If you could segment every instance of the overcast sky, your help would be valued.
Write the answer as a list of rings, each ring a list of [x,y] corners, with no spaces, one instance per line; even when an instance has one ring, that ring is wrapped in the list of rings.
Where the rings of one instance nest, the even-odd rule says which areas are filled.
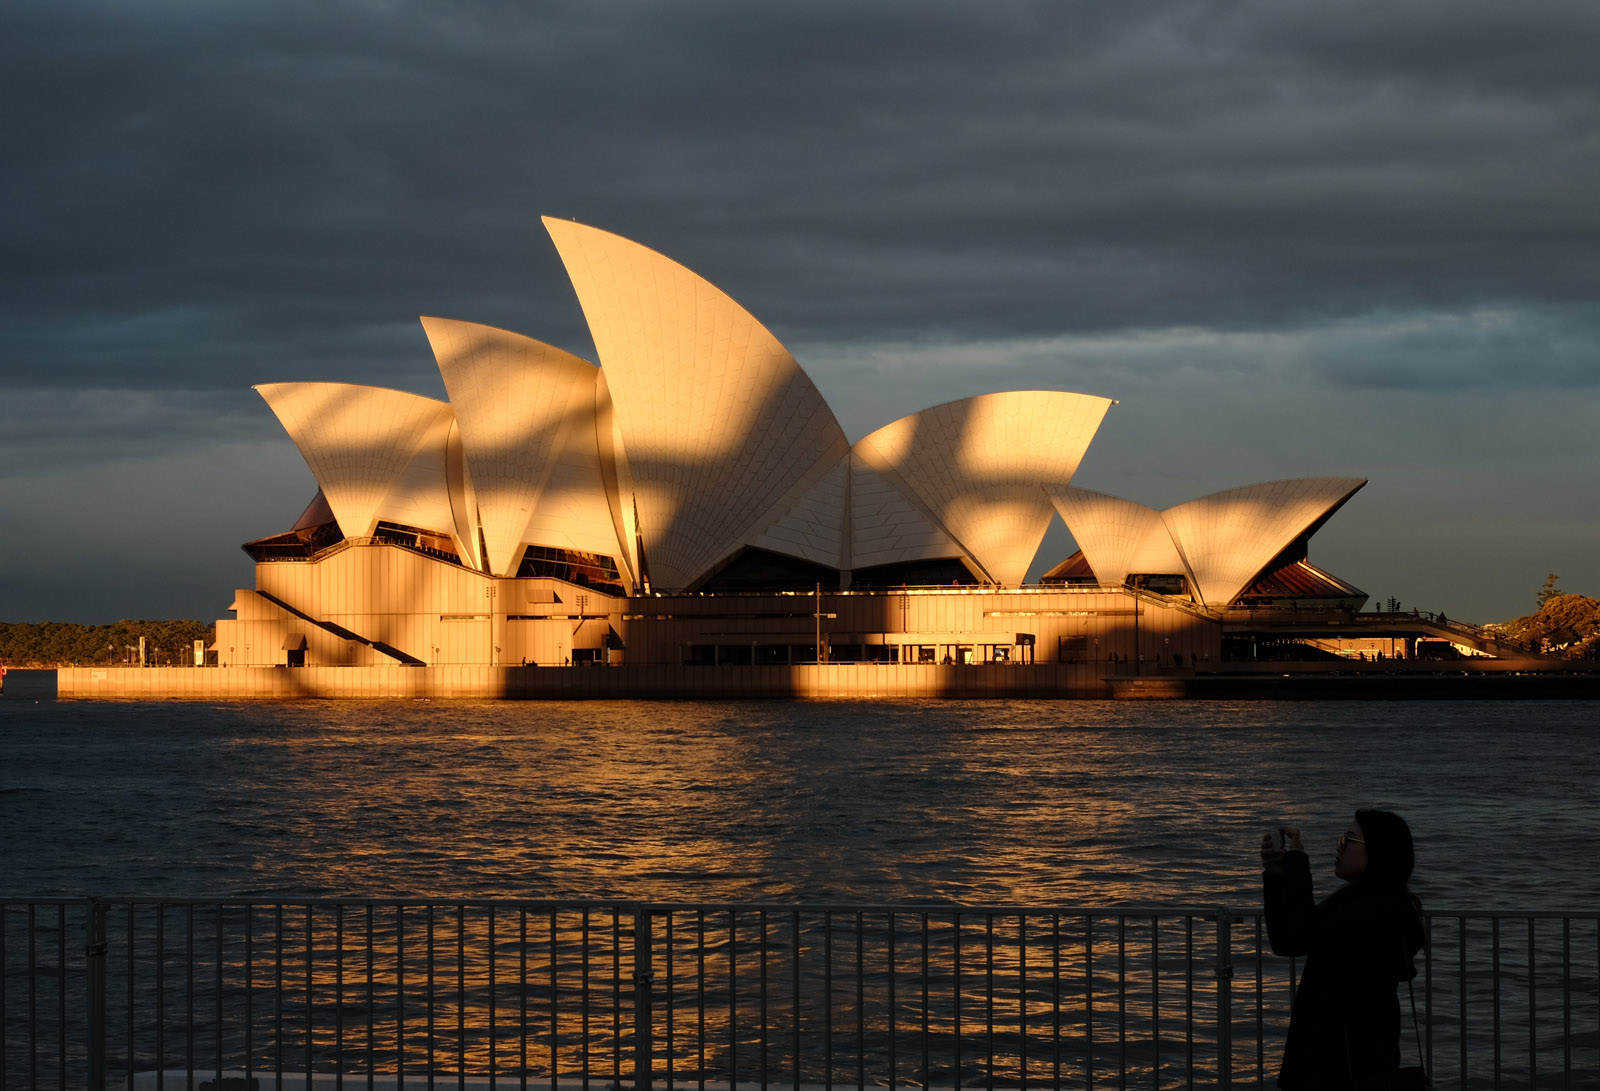
[[[1250,482],[1306,475],[1365,476],[1371,481],[1312,541],[1311,559],[1376,596],[1484,622],[1526,613],[1549,570],[1569,589],[1600,596],[1600,162],[1599,4],[1563,2],[1144,3],[629,3],[6,0],[0,12],[0,621],[223,616],[234,588],[254,581],[239,543],[289,528],[316,484],[252,383],[344,379],[444,397],[417,315],[435,314],[504,326],[593,358],[592,342],[539,215],[570,216],[658,248],[736,297],[786,343],[828,398],[851,440],[927,405],[993,390],[1052,387],[1117,398],[1074,483],[1160,507]],[[1036,573],[1072,549],[1059,527],[1047,539]]]

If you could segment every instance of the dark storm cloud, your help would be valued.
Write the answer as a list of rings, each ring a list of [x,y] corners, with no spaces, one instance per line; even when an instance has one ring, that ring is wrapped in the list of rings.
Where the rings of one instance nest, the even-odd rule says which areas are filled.
[[[1600,124],[1585,41],[1600,31],[1600,14],[1585,4],[1508,12],[1494,5],[1361,5],[1358,11],[1292,4],[1026,5],[318,5],[24,5],[10,16],[7,82],[16,165],[7,172],[7,365],[73,382],[229,385],[283,373],[423,376],[427,354],[409,318],[422,310],[488,319],[587,348],[570,295],[536,222],[538,212],[572,215],[641,238],[708,273],[788,336],[916,334],[955,337],[1180,326],[1268,328],[1409,305],[1437,309],[1587,300],[1594,281]]]
[[[12,483],[37,470],[246,442],[293,454],[248,386],[277,379],[343,379],[443,395],[416,314],[440,314],[509,327],[593,357],[588,332],[538,215],[573,216],[656,247],[730,291],[797,351],[854,435],[937,401],[1002,387],[1057,386],[1184,407],[1150,429],[1225,419],[1247,385],[1268,416],[1273,390],[1292,402],[1314,387],[1338,405],[1437,391],[1593,391],[1600,373],[1600,95],[1592,74],[1600,8],[1585,2],[1251,3],[369,3],[10,0],[0,11],[0,111],[8,141],[0,195],[0,489],[0,533],[18,525]],[[1296,449],[1295,426],[1256,422],[1251,438],[1264,452]],[[1108,450],[1161,443],[1130,410]],[[1408,460],[1419,453],[1352,430],[1341,446]]]

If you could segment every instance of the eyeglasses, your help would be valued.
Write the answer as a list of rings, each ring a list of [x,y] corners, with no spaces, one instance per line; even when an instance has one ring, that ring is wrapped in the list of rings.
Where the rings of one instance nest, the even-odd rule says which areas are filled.
[[[1344,852],[1348,843],[1355,843],[1366,844],[1365,839],[1347,834],[1341,834],[1337,840],[1336,845],[1336,850],[1339,854]]]

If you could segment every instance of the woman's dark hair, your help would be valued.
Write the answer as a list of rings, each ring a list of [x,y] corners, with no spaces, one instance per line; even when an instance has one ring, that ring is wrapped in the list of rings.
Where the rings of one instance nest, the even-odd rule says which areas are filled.
[[[1355,813],[1365,839],[1367,866],[1360,879],[1363,885],[1392,889],[1406,889],[1415,864],[1413,837],[1406,821],[1392,812],[1365,808]]]

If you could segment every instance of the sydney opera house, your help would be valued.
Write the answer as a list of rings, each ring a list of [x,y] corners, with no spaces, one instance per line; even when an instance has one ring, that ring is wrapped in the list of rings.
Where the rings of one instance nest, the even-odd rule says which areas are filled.
[[[303,456],[320,489],[289,530],[244,545],[256,563],[256,587],[239,591],[213,645],[219,667],[656,668],[684,676],[811,664],[839,672],[989,668],[993,677],[1043,664],[1071,665],[1070,685],[1084,690],[1131,665],[1184,668],[1220,658],[1225,617],[1249,606],[1295,604],[1358,611],[1367,596],[1307,560],[1307,540],[1365,481],[1346,477],[1282,480],[1231,489],[1161,510],[1076,486],[1077,468],[1114,402],[1104,397],[1046,389],[992,393],[926,408],[852,442],[796,359],[757,320],[707,280],[646,247],[593,227],[545,219],[592,332],[598,363],[524,336],[462,320],[422,318],[449,401],[377,387],[310,381],[270,383],[257,388]],[[1049,524],[1059,514],[1079,549],[1032,584],[1024,584]]]

